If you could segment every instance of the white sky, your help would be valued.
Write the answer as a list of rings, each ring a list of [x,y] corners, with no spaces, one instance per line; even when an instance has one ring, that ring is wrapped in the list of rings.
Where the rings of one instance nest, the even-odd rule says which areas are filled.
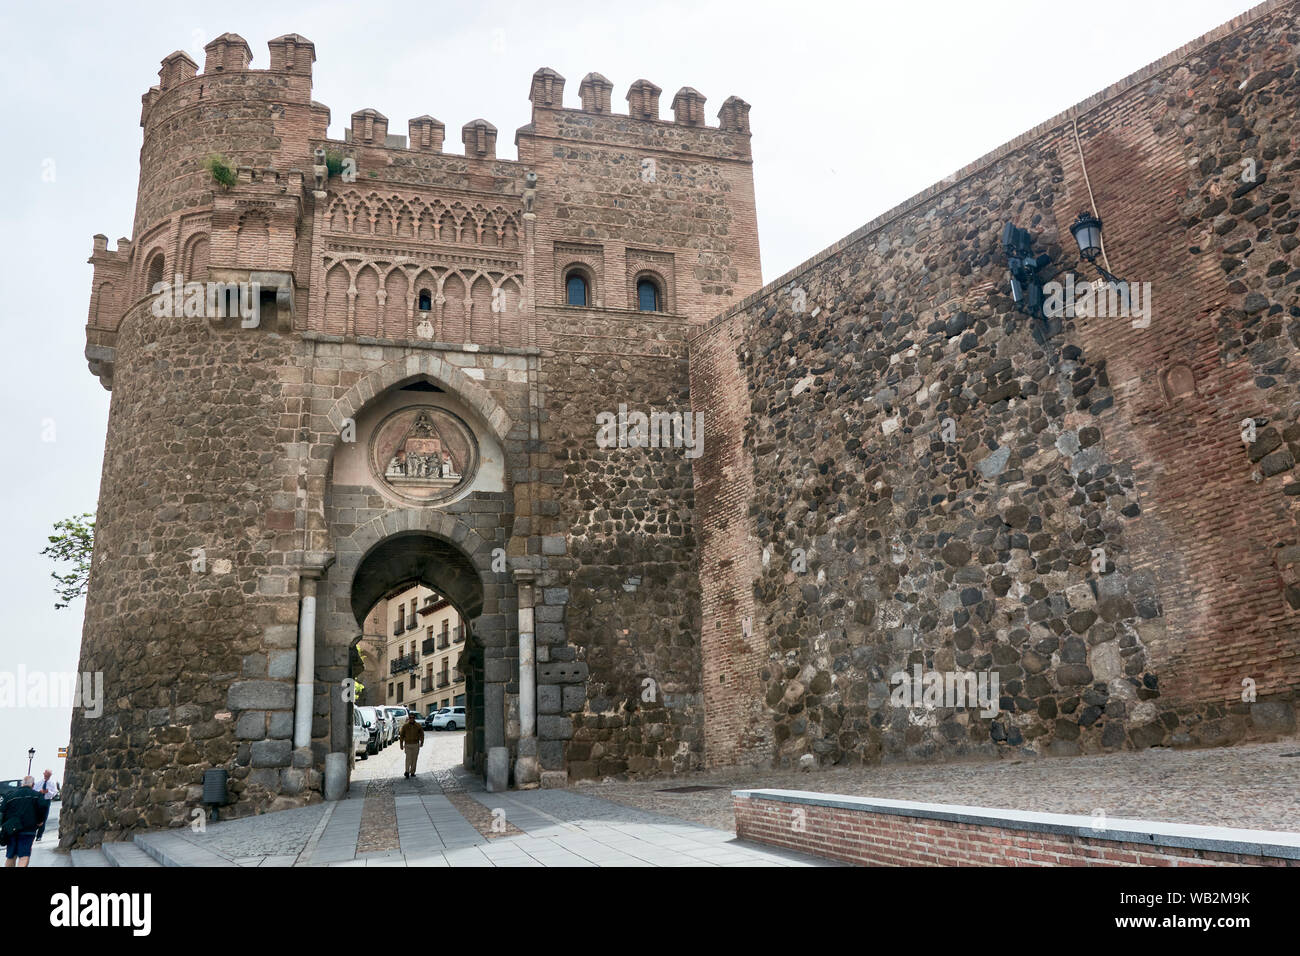
[[[832,3],[715,2],[552,3],[343,2],[97,3],[6,4],[0,12],[0,127],[5,131],[0,212],[0,301],[5,304],[0,446],[7,451],[0,477],[4,532],[0,561],[0,606],[14,614],[0,639],[0,672],[71,672],[77,665],[84,599],[55,612],[49,562],[38,555],[54,521],[96,507],[109,397],[87,370],[83,354],[90,285],[91,236],[103,232],[113,242],[131,228],[138,172],[140,96],[156,81],[161,57],[183,48],[203,67],[202,45],[226,30],[245,36],[253,51],[253,68],[267,68],[269,38],[297,31],[316,43],[314,98],[332,109],[331,137],[340,138],[353,110],[372,106],[390,118],[390,131],[405,134],[407,118],[428,112],[446,123],[448,152],[460,152],[460,126],[480,116],[499,127],[498,155],[514,159],[513,131],[529,121],[528,86],[533,70],[549,65],[566,78],[566,105],[577,107],[580,78],[595,70],[614,82],[614,111],[626,111],[625,90],[642,76],[663,88],[660,114],[669,119],[672,96],[683,85],[702,91],[710,124],[729,94],[750,102],[763,276],[770,281],[894,205],[1047,118],[1248,9],[1248,0],[1096,0],[1082,4],[995,0]],[[68,743],[69,708],[0,707],[0,779],[24,774],[28,747],[37,748],[36,771],[49,765],[63,779],[54,749]]]

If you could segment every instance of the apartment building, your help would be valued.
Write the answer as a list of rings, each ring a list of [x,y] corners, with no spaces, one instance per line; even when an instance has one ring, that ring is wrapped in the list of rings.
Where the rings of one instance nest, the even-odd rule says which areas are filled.
[[[407,706],[424,714],[441,707],[466,705],[465,681],[461,668],[461,655],[465,648],[464,624],[455,608],[441,595],[424,586],[412,586],[386,600],[387,669],[384,698],[386,704]]]

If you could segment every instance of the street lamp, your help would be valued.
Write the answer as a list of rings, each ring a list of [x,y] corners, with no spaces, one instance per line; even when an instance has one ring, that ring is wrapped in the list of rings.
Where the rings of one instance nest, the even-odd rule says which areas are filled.
[[[1112,274],[1096,262],[1101,251],[1102,220],[1084,209],[1071,225],[1070,230],[1078,245],[1081,257],[1093,265],[1107,282],[1118,285],[1122,288],[1126,286],[1125,282]]]
[[[32,765],[36,752],[35,748],[30,748],[28,752],[29,759],[28,776],[31,776],[31,771]]]

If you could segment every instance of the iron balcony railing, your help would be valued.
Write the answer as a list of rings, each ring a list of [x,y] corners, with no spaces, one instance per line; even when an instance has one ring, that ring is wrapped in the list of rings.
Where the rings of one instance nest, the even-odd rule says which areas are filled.
[[[433,682],[432,678],[426,677],[422,679],[421,686],[421,693],[427,693],[433,691]]]
[[[400,619],[394,623],[393,635],[398,636],[402,634],[404,630],[404,622]]]
[[[453,643],[461,643],[464,639],[464,632],[462,626],[457,626],[454,630],[454,634]]]
[[[422,644],[421,648],[423,653],[433,653],[436,649],[434,638],[427,638]]]
[[[418,663],[418,656],[414,655],[408,655],[398,658],[392,661],[390,667],[390,673],[394,675],[400,673],[415,669]]]
[[[438,687],[440,688],[447,687],[450,683],[447,674],[441,674],[438,679]]]

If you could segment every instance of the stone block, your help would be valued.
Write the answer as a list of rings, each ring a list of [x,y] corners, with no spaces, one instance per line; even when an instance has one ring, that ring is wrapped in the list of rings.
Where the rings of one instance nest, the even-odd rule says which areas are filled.
[[[252,762],[252,767],[286,767],[291,764],[292,750],[292,743],[287,740],[262,740],[253,743],[251,748]]]
[[[246,740],[262,740],[266,735],[266,713],[262,711],[244,711],[236,722],[235,731],[236,737]]]
[[[299,794],[305,787],[306,776],[304,770],[292,768],[285,768],[281,773],[280,793],[285,794]]]
[[[538,746],[538,761],[543,771],[564,770],[564,742],[560,740],[541,740]]]
[[[562,702],[562,686],[553,684],[537,685],[538,714],[560,714]]]
[[[488,792],[501,792],[508,789],[509,769],[509,750],[502,745],[488,748],[485,787]]]
[[[257,709],[264,710],[283,710],[292,709],[294,704],[294,688],[292,684],[280,681],[260,680],[246,680],[232,683],[227,694],[227,705],[230,709],[240,711]]]
[[[581,710],[584,706],[586,698],[586,685],[564,685],[562,695],[562,712],[573,712]]]
[[[258,653],[244,656],[242,660],[242,676],[249,678],[263,678],[268,676],[268,666],[267,655]]]
[[[504,708],[504,685],[489,683],[484,688],[484,737],[485,747],[503,746],[505,741],[504,726],[505,717]]]
[[[1271,734],[1290,734],[1296,730],[1296,716],[1292,705],[1284,701],[1258,701],[1251,704],[1250,713],[1251,722],[1257,732]]]
[[[509,660],[505,658],[484,660],[484,679],[488,682],[505,682],[510,680],[513,676]]]
[[[277,711],[271,713],[267,735],[270,739],[285,739],[293,737],[294,715],[289,711]]]
[[[536,623],[535,628],[535,635],[536,643],[543,646],[561,644],[566,640],[566,629],[564,623],[552,622],[546,623]]]
[[[266,676],[270,678],[293,678],[296,674],[297,652],[293,650],[287,651],[277,651],[268,655],[266,659]]]
[[[572,720],[568,717],[548,715],[538,715],[538,736],[543,740],[566,740],[571,738],[573,734]]]
[[[537,667],[537,681],[539,685],[546,683],[553,684],[565,684],[585,682],[588,677],[588,665],[584,662],[558,661],[554,659],[556,655],[552,653],[552,661],[548,663]]]
[[[248,785],[262,787],[272,792],[278,792],[280,785],[280,770],[263,768],[252,770],[246,779]]]
[[[568,773],[565,771],[543,771],[540,775],[540,785],[542,789],[562,789],[567,788],[568,782]]]

